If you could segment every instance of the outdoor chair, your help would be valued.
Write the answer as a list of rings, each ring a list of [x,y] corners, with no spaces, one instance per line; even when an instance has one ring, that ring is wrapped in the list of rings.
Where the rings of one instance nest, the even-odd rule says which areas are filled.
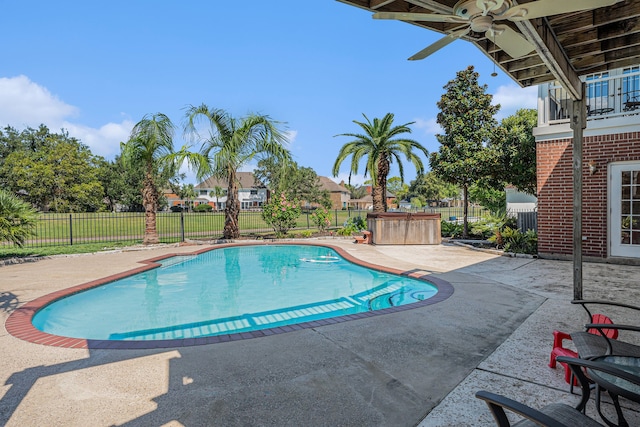
[[[589,305],[618,307],[640,312],[640,307],[608,301],[594,300],[573,300],[572,304],[581,304],[589,316],[589,321],[585,326],[585,331],[575,332],[570,334],[572,340],[577,350],[579,357],[583,359],[591,359],[606,355],[612,355],[640,357],[640,346],[617,339],[609,332],[613,330],[618,331],[623,330],[640,332],[640,327],[634,325],[612,324],[602,322],[602,319],[592,315],[588,307]],[[593,330],[600,331],[594,335]]]
[[[635,387],[640,386],[640,377],[612,366],[612,364],[560,356],[558,362],[567,364],[578,380],[582,391],[581,400],[575,407],[561,403],[550,404],[539,410],[534,409],[510,398],[486,391],[477,391],[476,397],[486,402],[496,422],[498,427],[520,426],[567,427],[587,427],[604,425],[584,414],[586,405],[589,400],[591,391],[590,381],[585,374],[584,370],[589,370],[592,376],[604,373],[603,377],[607,376],[623,380]],[[524,418],[512,425],[507,417],[505,409],[519,415]],[[596,408],[601,415],[599,389],[596,398]],[[616,411],[620,409],[615,395]],[[621,412],[617,413],[621,418]]]
[[[556,369],[556,358],[559,356],[578,357],[578,354],[574,351],[564,346],[564,342],[572,340],[570,334],[556,330],[554,330],[553,333],[554,338],[552,350],[550,356],[550,361],[548,367]],[[588,333],[599,335],[603,333],[607,338],[616,339],[618,335],[618,329],[604,329],[601,331],[595,328],[587,329]],[[590,323],[597,324],[613,324],[613,321],[605,315],[601,314],[595,314],[590,316]],[[572,386],[571,387],[570,391],[573,392],[573,386],[578,384],[576,381],[567,365],[563,364],[565,371],[565,381]]]

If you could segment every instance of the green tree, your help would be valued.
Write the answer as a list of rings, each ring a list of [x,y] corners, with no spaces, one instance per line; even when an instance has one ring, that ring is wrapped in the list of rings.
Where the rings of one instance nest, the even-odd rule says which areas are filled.
[[[436,136],[441,145],[438,152],[431,153],[430,160],[431,169],[443,180],[458,185],[463,191],[464,208],[463,237],[468,237],[468,190],[473,183],[487,176],[495,162],[486,146],[496,135],[497,122],[494,116],[500,107],[492,104],[492,96],[486,93],[487,86],[478,84],[478,74],[471,65],[465,70],[458,72],[455,79],[448,82],[444,87],[446,91],[437,104],[440,110],[437,116],[437,123],[444,129],[444,134]]]
[[[397,136],[407,133],[411,133],[409,126],[415,122],[408,123],[398,126],[393,126],[394,115],[388,112],[382,119],[374,118],[372,123],[364,113],[365,122],[352,121],[362,128],[363,134],[349,133],[341,134],[336,136],[346,136],[354,138],[340,149],[333,168],[334,177],[338,175],[341,163],[348,157],[352,157],[350,169],[350,173],[358,174],[359,162],[366,157],[365,177],[369,173],[373,182],[372,192],[374,212],[383,212],[387,210],[386,195],[387,179],[391,164],[395,159],[397,163],[401,180],[404,181],[404,173],[400,155],[403,154],[415,167],[420,176],[424,169],[421,159],[412,151],[417,150],[428,156],[428,152],[424,147],[414,140]]]
[[[323,189],[317,173],[311,167],[300,167],[296,162],[290,161],[281,161],[276,158],[270,157],[259,160],[254,173],[256,180],[267,186],[272,192],[281,193],[285,193],[289,199],[295,199],[312,203],[316,203],[327,207],[331,207],[330,195],[328,191]]]
[[[145,230],[143,244],[154,244],[159,242],[156,224],[156,215],[159,205],[159,190],[157,186],[157,176],[167,175],[172,176],[176,175],[181,164],[186,160],[191,166],[199,171],[207,172],[207,163],[205,158],[199,154],[189,152],[185,145],[176,153],[173,146],[174,125],[166,115],[159,113],[147,115],[134,126],[129,140],[121,146],[123,160],[125,165],[142,167],[141,174],[144,176],[141,189],[143,205],[145,210]]]
[[[74,212],[97,211],[104,208],[103,197],[104,192],[98,174],[99,166],[103,159],[92,154],[89,148],[76,139],[71,137],[64,130],[59,134],[51,134],[45,126],[41,126],[37,131],[30,129],[19,134],[12,132],[11,153],[8,145],[4,145],[4,157],[0,165],[0,182],[5,190],[24,194],[24,199],[41,210],[52,210],[58,212]]]
[[[35,228],[37,220],[37,213],[30,205],[7,191],[0,190],[0,241],[5,242],[10,242],[21,247],[26,239],[35,234]]]
[[[237,120],[224,110],[210,108],[206,104],[188,107],[186,113],[187,123],[185,131],[202,142],[202,155],[207,159],[210,169],[215,177],[228,180],[227,200],[225,207],[225,224],[223,234],[225,239],[236,239],[240,235],[238,220],[240,205],[238,197],[238,184],[237,173],[240,168],[252,160],[261,156],[272,156],[285,160],[290,160],[290,153],[285,147],[287,140],[285,135],[279,128],[279,123],[272,120],[267,116],[253,114]],[[199,119],[207,120],[211,130],[207,137],[201,137],[196,126]]]
[[[501,189],[496,189],[484,184],[482,181],[478,181],[469,187],[469,197],[471,201],[479,204],[490,211],[494,215],[500,215],[506,213],[506,193],[503,186]]]
[[[519,109],[515,114],[505,118],[501,122],[502,134],[492,140],[490,147],[497,161],[496,167],[492,169],[492,182],[494,189],[504,189],[504,184],[512,184],[520,191],[534,195],[536,194],[537,179],[536,170],[536,144],[532,129],[537,126],[537,111],[533,109]]]
[[[459,189],[455,184],[449,183],[439,178],[433,171],[430,171],[425,174],[418,176],[415,180],[411,181],[408,191],[408,197],[413,198],[413,197],[418,198],[424,203],[431,201],[441,201],[445,199],[451,199],[458,198],[459,193]]]
[[[408,184],[404,183],[400,177],[395,177],[395,176],[388,179],[387,184],[387,190],[396,196],[398,202],[404,199],[407,195],[409,191],[409,187]]]

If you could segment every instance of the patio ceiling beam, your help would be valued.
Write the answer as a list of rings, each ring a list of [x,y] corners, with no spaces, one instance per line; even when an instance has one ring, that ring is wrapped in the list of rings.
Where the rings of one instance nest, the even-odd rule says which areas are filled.
[[[557,40],[553,31],[546,20],[542,18],[521,21],[516,23],[522,33],[534,46],[540,57],[554,76],[561,84],[574,100],[582,99],[583,94],[581,82],[577,73],[567,58],[562,47]]]
[[[380,8],[394,2],[396,0],[370,0],[369,4],[369,8],[373,10]]]
[[[437,1],[433,0],[406,0],[407,2],[417,6],[423,7],[437,13],[445,14],[449,15],[453,13],[453,8],[444,5]]]

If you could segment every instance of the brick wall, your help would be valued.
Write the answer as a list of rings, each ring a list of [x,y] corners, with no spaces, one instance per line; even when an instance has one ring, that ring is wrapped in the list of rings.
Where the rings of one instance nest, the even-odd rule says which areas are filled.
[[[573,210],[572,145],[571,138],[537,142],[538,227],[538,252],[542,255],[568,255],[572,254],[573,236],[572,232]],[[640,160],[640,131],[610,135],[585,137],[583,144],[583,236],[587,236],[583,243],[583,255],[599,258],[607,258],[607,167],[609,163],[623,161]],[[589,163],[595,164],[598,170],[592,175],[589,171]]]

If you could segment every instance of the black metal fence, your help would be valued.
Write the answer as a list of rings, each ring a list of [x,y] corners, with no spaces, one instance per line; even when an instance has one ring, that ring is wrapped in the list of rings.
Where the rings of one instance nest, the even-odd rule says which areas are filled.
[[[36,235],[25,242],[24,247],[28,248],[72,245],[90,243],[125,242],[141,242],[144,236],[145,224],[145,213],[114,213],[41,214],[36,228]],[[157,229],[160,241],[166,243],[183,241],[187,239],[215,239],[223,237],[224,219],[224,212],[193,213],[183,212],[177,213],[159,212],[156,217]],[[246,235],[273,232],[272,228],[262,220],[261,211],[241,211],[239,217],[239,226],[241,234]],[[366,218],[367,210],[333,210],[332,215],[332,226],[336,228],[342,227],[349,218],[358,216]],[[426,208],[418,211],[440,213],[443,220],[458,221],[463,218],[463,210],[460,206],[453,208]],[[311,211],[305,211],[298,219],[294,231],[307,230],[316,228],[311,217]],[[471,219],[478,220],[489,215],[488,210],[470,206],[468,214]],[[525,232],[527,228],[538,229],[529,225],[531,220],[535,225],[535,211],[532,216],[526,213],[522,215],[523,227]],[[519,228],[521,214],[518,214]],[[3,246],[11,246],[9,242]]]

